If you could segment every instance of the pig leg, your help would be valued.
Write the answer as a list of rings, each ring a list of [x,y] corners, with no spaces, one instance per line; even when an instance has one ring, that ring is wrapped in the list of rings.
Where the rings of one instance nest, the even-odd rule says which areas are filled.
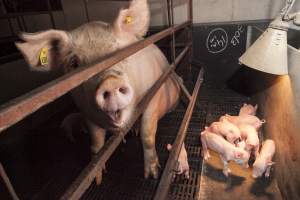
[[[229,174],[230,172],[231,174],[231,171],[228,166],[228,162],[224,157],[220,155],[220,157],[223,162],[223,173],[227,178]]]
[[[91,151],[93,155],[91,156],[94,156],[94,154],[98,153],[99,150],[103,147],[105,140],[105,130],[101,128],[89,121],[87,121],[87,123],[89,131],[91,138]],[[96,182],[97,186],[98,185],[101,183],[102,179],[102,168],[98,169],[98,172],[95,178]],[[105,170],[105,165],[104,168]]]
[[[210,155],[207,147],[205,135],[205,132],[202,132],[201,135],[202,151],[202,157],[206,160],[208,160],[210,157]]]
[[[158,158],[155,147],[155,138],[157,127],[158,117],[153,113],[147,109],[143,115],[142,117],[141,132],[140,131],[144,154],[144,177],[148,179],[149,175],[154,177],[155,179],[158,178],[158,173],[159,163]]]

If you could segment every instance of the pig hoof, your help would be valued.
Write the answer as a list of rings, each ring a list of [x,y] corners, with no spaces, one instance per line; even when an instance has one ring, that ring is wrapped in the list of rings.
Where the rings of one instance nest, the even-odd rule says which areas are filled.
[[[96,185],[100,185],[102,181],[102,172],[100,169],[95,178]]]
[[[146,179],[152,176],[155,179],[159,178],[158,177],[160,165],[159,166],[158,160],[145,166],[144,175],[144,176]]]

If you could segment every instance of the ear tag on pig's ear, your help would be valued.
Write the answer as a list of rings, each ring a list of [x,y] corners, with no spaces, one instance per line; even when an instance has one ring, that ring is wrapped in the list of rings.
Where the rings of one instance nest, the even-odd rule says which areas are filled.
[[[43,66],[48,64],[48,49],[49,48],[45,47],[41,49],[39,57],[41,65]]]
[[[125,24],[129,24],[132,23],[133,19],[132,16],[126,16],[125,20]]]

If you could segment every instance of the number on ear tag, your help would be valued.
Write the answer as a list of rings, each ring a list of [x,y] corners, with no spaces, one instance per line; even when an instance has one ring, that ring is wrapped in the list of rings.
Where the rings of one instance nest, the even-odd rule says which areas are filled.
[[[48,63],[48,49],[49,48],[46,47],[42,48],[42,49],[39,56],[40,61],[41,65],[47,65]]]
[[[128,24],[132,23],[133,19],[131,16],[126,16],[125,21],[126,24]]]

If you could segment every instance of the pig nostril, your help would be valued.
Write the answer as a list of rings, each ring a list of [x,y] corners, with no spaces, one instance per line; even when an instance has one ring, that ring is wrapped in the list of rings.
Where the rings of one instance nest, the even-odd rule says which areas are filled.
[[[128,92],[128,88],[124,87],[120,87],[122,88],[119,88],[119,92],[123,94],[129,93]]]
[[[110,93],[107,91],[106,90],[103,94],[103,98],[106,99],[110,96]]]

